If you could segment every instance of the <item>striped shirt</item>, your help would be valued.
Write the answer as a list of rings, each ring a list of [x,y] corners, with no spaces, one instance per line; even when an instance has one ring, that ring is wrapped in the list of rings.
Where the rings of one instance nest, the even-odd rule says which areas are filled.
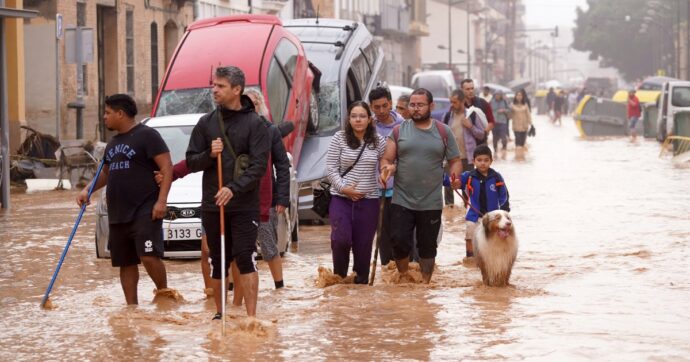
[[[379,188],[377,164],[384,152],[386,143],[385,138],[377,134],[377,146],[369,144],[353,168],[343,177],[339,176],[349,167],[354,163],[363,147],[363,142],[357,149],[353,149],[348,146],[346,140],[345,132],[341,130],[335,133],[329,145],[326,162],[327,164],[327,177],[331,185],[331,194],[344,197],[348,197],[342,193],[342,189],[356,184],[355,190],[366,194],[364,198],[379,198]]]

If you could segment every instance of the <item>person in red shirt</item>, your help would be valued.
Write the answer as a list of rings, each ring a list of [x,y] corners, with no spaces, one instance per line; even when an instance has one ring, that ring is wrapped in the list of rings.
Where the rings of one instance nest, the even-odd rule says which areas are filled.
[[[639,100],[635,94],[637,92],[633,89],[628,92],[627,112],[627,116],[630,129],[631,139],[634,142],[636,139],[637,134],[636,129],[637,122],[638,122],[641,115],[641,108]]]

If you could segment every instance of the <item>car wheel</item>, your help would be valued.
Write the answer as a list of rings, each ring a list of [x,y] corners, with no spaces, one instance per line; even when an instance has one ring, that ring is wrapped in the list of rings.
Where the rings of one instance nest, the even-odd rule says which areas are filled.
[[[307,133],[314,134],[318,133],[319,121],[319,112],[317,96],[314,90],[312,90],[310,98],[310,102],[309,107],[310,107],[307,128]]]

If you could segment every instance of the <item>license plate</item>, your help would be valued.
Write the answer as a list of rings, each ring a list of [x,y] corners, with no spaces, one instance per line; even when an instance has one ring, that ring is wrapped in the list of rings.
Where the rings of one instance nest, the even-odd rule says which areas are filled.
[[[163,232],[164,240],[184,240],[201,239],[202,234],[201,229],[199,225],[191,225],[187,224],[183,225],[172,225],[168,224],[163,226]]]

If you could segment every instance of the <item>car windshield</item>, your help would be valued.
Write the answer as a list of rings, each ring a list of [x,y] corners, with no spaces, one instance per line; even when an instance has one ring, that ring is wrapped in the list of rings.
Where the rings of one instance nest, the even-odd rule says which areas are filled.
[[[341,121],[340,95],[338,82],[332,82],[323,84],[321,83],[319,95],[319,134],[326,135],[334,132],[340,129]]]
[[[189,89],[167,90],[162,92],[161,96],[155,116],[161,116],[187,114],[202,113],[207,113],[211,111],[215,108],[212,92],[212,88],[193,88]],[[245,87],[245,91],[248,89],[254,89],[259,90],[259,86],[254,85]]]
[[[656,83],[646,82],[648,83],[642,83],[638,89],[639,90],[661,90],[662,88],[662,84]]]
[[[345,43],[350,32],[346,31],[341,28],[321,27],[302,27],[298,26],[289,26],[288,29],[292,32],[302,41],[307,58],[322,72],[321,79],[321,84],[333,82],[339,80],[339,72],[342,61],[335,58],[343,51],[342,46],[336,46],[336,42]]]
[[[195,88],[189,89],[166,90],[162,92],[155,116],[177,115],[181,114],[204,113],[208,113],[214,109],[214,105],[212,93],[212,88]]]
[[[421,76],[416,79],[416,88],[425,88],[431,92],[434,97],[445,98],[449,96],[447,86],[442,77],[428,76]]]
[[[674,87],[672,93],[672,105],[678,107],[690,107],[690,87]]]
[[[171,126],[157,127],[155,128],[159,133],[166,143],[170,151],[172,162],[174,165],[184,159],[189,142],[190,136],[194,127],[190,125],[188,126]]]

